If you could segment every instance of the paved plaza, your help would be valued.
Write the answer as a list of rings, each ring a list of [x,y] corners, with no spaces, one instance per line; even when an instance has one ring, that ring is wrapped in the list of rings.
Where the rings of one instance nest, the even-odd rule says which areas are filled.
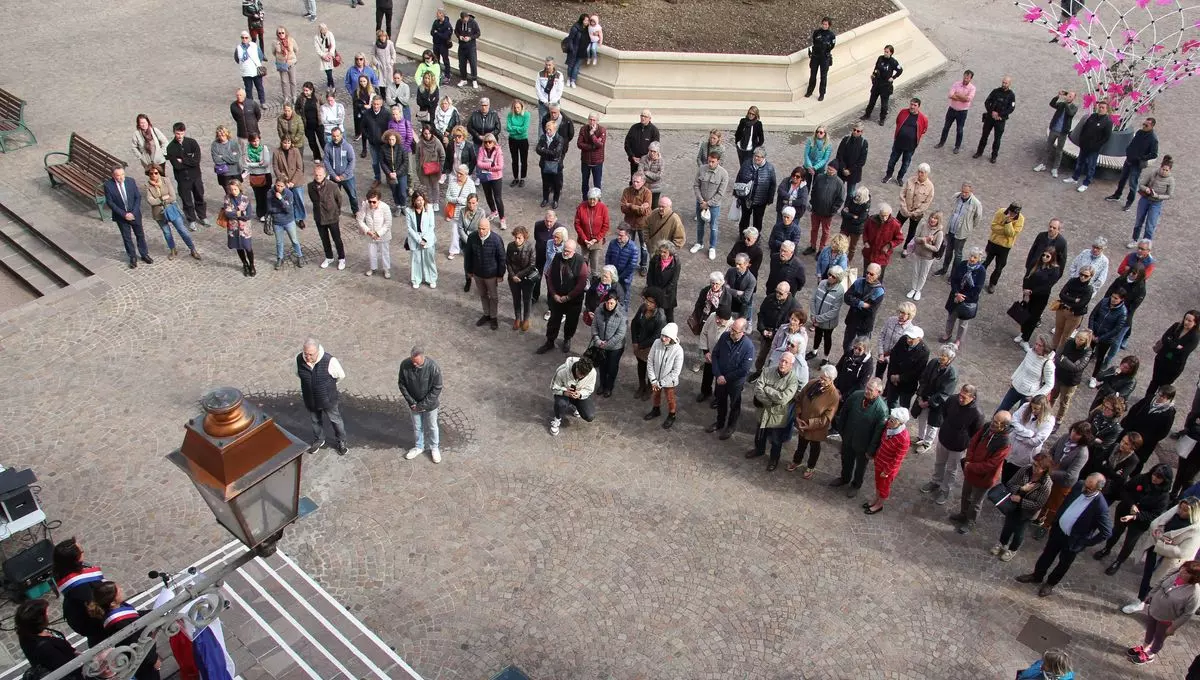
[[[1157,664],[1135,670],[1121,652],[1141,639],[1142,620],[1116,611],[1133,596],[1141,566],[1132,560],[1113,578],[1083,555],[1054,596],[1043,600],[1012,578],[1029,570],[1043,543],[1031,540],[1009,565],[987,554],[999,531],[997,515],[988,511],[973,535],[960,536],[918,488],[932,467],[929,455],[907,457],[886,511],[873,517],[825,485],[835,474],[838,453],[828,444],[814,481],[742,457],[752,440],[749,398],[738,435],[726,443],[702,432],[713,415],[694,400],[700,376],[685,371],[678,424],[670,432],[642,421],[632,357],[627,356],[613,398],[599,401],[595,423],[571,422],[556,439],[547,434],[551,376],[562,354],[534,355],[544,329],[541,305],[528,335],[510,331],[511,304],[502,291],[500,331],[477,330],[478,297],[461,292],[461,260],[445,261],[448,229],[438,225],[440,286],[415,292],[408,283],[408,257],[396,239],[394,279],[366,278],[366,239],[350,234],[346,271],[322,270],[315,228],[301,233],[309,266],[272,271],[274,239],[255,234],[259,276],[245,279],[216,227],[197,234],[204,261],[167,260],[161,236],[146,217],[154,264],[127,271],[115,225],[65,191],[49,189],[41,155],[64,149],[73,130],[129,161],[134,116],[144,112],[164,131],[181,118],[202,147],[210,215],[218,197],[207,149],[240,81],[229,54],[245,24],[233,1],[84,3],[50,0],[6,6],[10,37],[0,45],[6,89],[28,100],[27,118],[40,144],[0,156],[0,199],[65,241],[99,274],[81,292],[0,322],[0,463],[36,470],[46,513],[64,523],[57,537],[77,536],[109,576],[135,590],[147,587],[146,570],[187,564],[228,541],[188,482],[162,457],[178,445],[203,391],[218,385],[236,385],[293,423],[301,410],[293,361],[305,337],[314,334],[348,371],[341,388],[364,403],[396,405],[391,431],[373,415],[369,434],[348,414],[351,453],[343,458],[327,450],[306,458],[304,489],[321,507],[286,533],[285,550],[427,679],[476,680],[515,662],[533,678],[800,678],[841,679],[1007,678],[1038,655],[1016,640],[1031,615],[1047,620],[1071,637],[1070,651],[1082,678],[1180,678],[1197,651],[1200,629],[1195,623],[1170,640]],[[961,380],[977,383],[985,409],[996,404],[1021,356],[1006,309],[1018,294],[1022,256],[1051,216],[1063,217],[1072,255],[1101,233],[1109,237],[1114,273],[1134,216],[1103,200],[1116,178],[1105,177],[1087,194],[1029,169],[1039,161],[1053,93],[1081,85],[1064,55],[1026,24],[1011,2],[995,0],[908,0],[916,22],[951,60],[946,72],[922,83],[899,82],[895,102],[915,93],[926,101],[931,128],[913,161],[931,163],[940,207],[969,178],[988,213],[1017,199],[1028,221],[995,296],[985,296],[957,362]],[[1163,151],[1176,157],[1177,196],[1167,205],[1155,249],[1159,261],[1129,347],[1146,365],[1154,339],[1198,300],[1194,228],[1199,87],[1189,84],[1165,96],[1155,112]],[[446,374],[444,463],[402,459],[412,432],[397,402],[396,368],[413,343],[422,343]],[[1018,99],[997,164],[971,159],[984,96],[1009,73]],[[966,68],[975,69],[978,89],[962,154],[934,150],[949,84]],[[663,133],[667,195],[676,197],[692,242],[691,188],[700,133]],[[345,56],[369,49],[374,9],[321,1],[317,4]],[[300,0],[267,0],[267,26],[287,25],[301,48],[298,81],[321,81]],[[893,129],[870,124],[866,181],[878,201],[898,202],[898,187],[879,185]],[[509,228],[539,219],[540,180],[533,175],[524,189],[505,189]],[[619,130],[609,130],[604,199],[614,210],[627,174]],[[933,337],[943,327],[944,282],[929,282],[916,321]],[[685,309],[717,264],[681,250]],[[780,176],[799,163],[801,136],[774,134],[766,146]],[[567,220],[579,198],[578,152],[571,150],[560,214]],[[898,259],[888,271],[888,310],[903,299],[912,265]],[[1197,374],[1195,361],[1180,383],[1179,408],[1191,402]],[[1092,395],[1085,387],[1071,413],[1080,418]],[[736,230],[726,223],[721,232],[721,261]],[[370,183],[369,163],[358,163],[360,194]],[[850,129],[844,120],[830,129],[837,140]],[[268,97],[279,96],[273,72],[267,78]],[[474,109],[478,93],[467,93],[464,115]],[[263,138],[275,146],[273,116]],[[736,120],[713,122],[732,133]]]

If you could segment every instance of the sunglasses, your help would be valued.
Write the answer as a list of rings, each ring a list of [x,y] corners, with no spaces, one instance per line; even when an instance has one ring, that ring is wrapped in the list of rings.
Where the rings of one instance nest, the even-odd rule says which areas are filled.
[[[374,199],[370,199],[369,201],[368,199],[368,203],[373,206],[378,204],[378,200]]]
[[[1092,275],[1090,274],[1081,274],[1080,273],[1079,278],[1084,279],[1088,279],[1092,277]]]

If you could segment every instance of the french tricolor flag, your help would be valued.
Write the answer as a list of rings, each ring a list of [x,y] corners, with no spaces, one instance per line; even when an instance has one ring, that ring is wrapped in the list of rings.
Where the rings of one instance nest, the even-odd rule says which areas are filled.
[[[66,591],[73,587],[87,583],[98,583],[104,579],[101,569],[98,567],[87,567],[78,572],[70,574],[59,580],[56,584],[59,592],[61,593]]]
[[[236,676],[235,666],[226,646],[221,623],[218,619],[202,629],[197,629],[185,615],[178,619],[182,630],[170,639],[172,651],[180,667],[181,678],[199,678],[203,680],[233,680]],[[155,608],[171,600],[174,596],[173,590],[165,588],[160,592],[155,601]],[[193,600],[181,610],[182,615],[199,600]]]

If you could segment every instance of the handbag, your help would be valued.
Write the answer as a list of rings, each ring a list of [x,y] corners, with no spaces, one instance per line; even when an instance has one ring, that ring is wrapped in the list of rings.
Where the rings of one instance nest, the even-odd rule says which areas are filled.
[[[978,309],[978,303],[962,302],[955,307],[955,317],[965,321],[973,319],[976,317]]]
[[[260,188],[268,186],[268,176],[266,175],[251,174],[249,177],[249,182],[250,186]]]
[[[440,174],[442,168],[441,164],[436,161],[424,161],[421,167],[423,175],[429,175]]]
[[[1015,321],[1019,325],[1023,325],[1027,323],[1032,316],[1026,304],[1022,301],[1014,301],[1007,311],[1007,315]]]
[[[582,316],[583,323],[588,326],[591,326],[593,322],[595,316],[594,312],[589,311],[585,311]]]
[[[171,203],[164,207],[164,214],[167,219],[172,222],[179,222],[184,221],[181,212],[175,203]]]
[[[289,64],[285,61],[275,61],[275,67],[278,72],[287,72],[290,68]]]
[[[457,204],[448,202],[445,207],[444,214],[447,219],[452,219],[455,217],[457,209]]]
[[[735,196],[744,198],[750,195],[752,184],[749,182],[735,182],[733,188],[733,192]]]
[[[688,327],[694,335],[700,335],[703,325],[703,323],[696,314],[693,314],[688,317],[686,322]]]
[[[542,170],[543,174],[559,174],[561,171],[561,162],[557,160],[547,160],[543,161]]]
[[[216,225],[222,228],[228,229],[230,225],[224,209],[218,211],[216,219]]]
[[[998,505],[1002,502],[1009,498],[1010,495],[1006,487],[1003,483],[998,483],[987,490],[986,495],[987,499],[994,505]]]
[[[229,170],[229,165],[224,163],[214,164],[214,170],[217,175],[227,175]]]
[[[257,66],[257,73],[258,77],[262,77],[266,75],[267,70],[264,65]]]
[[[266,220],[264,221],[263,226],[264,234],[269,236],[275,234],[274,220],[272,216],[268,215]]]
[[[530,282],[534,282],[538,281],[541,277],[541,271],[535,267],[531,272],[522,279],[525,281]]]
[[[1061,300],[1056,299],[1051,301],[1048,308],[1052,311],[1056,311],[1065,307]]]
[[[340,51],[335,51],[333,57],[332,63],[334,67],[340,67],[343,62],[342,54],[341,56]]]

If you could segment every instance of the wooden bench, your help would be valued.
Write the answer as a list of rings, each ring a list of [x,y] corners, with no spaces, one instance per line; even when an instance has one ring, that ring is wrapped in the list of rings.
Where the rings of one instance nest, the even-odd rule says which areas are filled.
[[[0,154],[8,151],[8,138],[23,134],[28,137],[32,146],[37,144],[36,138],[25,122],[24,117],[25,102],[7,91],[0,89]]]
[[[62,184],[82,195],[90,198],[95,202],[100,219],[105,219],[101,208],[105,205],[103,183],[110,178],[115,167],[127,167],[126,163],[83,138],[77,133],[72,133],[68,152],[52,152],[44,155],[44,165],[50,179],[52,187]],[[50,164],[49,159],[54,156],[64,156],[66,160]]]

